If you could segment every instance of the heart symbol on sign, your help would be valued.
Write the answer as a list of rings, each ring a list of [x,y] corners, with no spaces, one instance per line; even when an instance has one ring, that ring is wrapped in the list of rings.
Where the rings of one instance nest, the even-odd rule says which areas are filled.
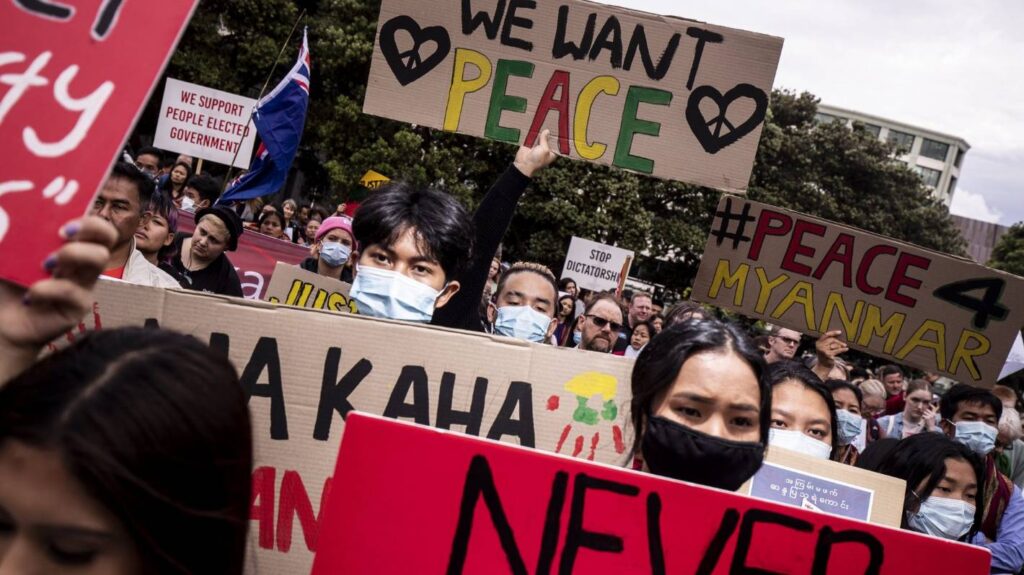
[[[417,80],[429,72],[444,60],[450,50],[450,39],[446,30],[440,26],[421,28],[410,16],[395,16],[381,26],[379,42],[380,49],[398,82],[404,86]],[[398,31],[405,31],[413,39],[413,46],[408,50],[400,51],[395,36]],[[420,51],[427,42],[433,42],[435,46],[434,51],[424,58]]]
[[[713,154],[734,143],[760,125],[767,111],[768,99],[766,93],[755,86],[744,83],[736,86],[723,95],[712,86],[701,86],[693,90],[689,97],[685,116],[692,132],[702,146],[708,153]],[[727,117],[727,111],[730,105],[740,98],[748,98],[754,101],[755,109],[749,118],[738,126],[732,124]],[[705,118],[700,109],[701,101],[708,97],[718,106],[718,115],[710,119]]]

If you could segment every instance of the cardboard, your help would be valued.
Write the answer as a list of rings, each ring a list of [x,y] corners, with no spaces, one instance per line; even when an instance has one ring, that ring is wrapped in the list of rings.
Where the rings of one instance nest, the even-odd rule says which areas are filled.
[[[358,313],[355,302],[348,297],[351,284],[304,270],[298,266],[277,262],[266,293],[265,300],[271,303],[280,303],[291,306],[349,313]]]
[[[573,237],[570,244],[560,278],[572,278],[578,287],[595,291],[617,290],[627,276],[634,256],[634,252],[585,239]]]
[[[631,439],[627,422],[632,361],[620,357],[532,344],[501,337],[285,306],[182,290],[166,290],[104,280],[97,287],[95,313],[80,326],[81,330],[136,325],[158,326],[191,334],[230,358],[251,398],[255,459],[249,571],[257,573],[308,573],[316,547],[322,496],[330,487],[339,442],[345,427],[344,415],[355,409],[608,463],[625,464]]]
[[[563,155],[660,177],[741,193],[747,186],[783,42],[780,38],[579,0],[536,2],[532,0],[383,0],[363,112],[452,132],[531,146],[544,128],[551,129],[553,147]]]
[[[4,85],[0,121],[0,155],[3,159],[0,189],[0,278],[26,286],[47,275],[41,263],[64,242],[57,232],[65,223],[86,213],[122,147],[189,20],[198,0],[185,0],[174,2],[80,2],[73,8],[66,2],[0,2],[0,85]]]
[[[312,574],[485,573],[576,573],[592,575],[630,573],[734,573],[887,574],[929,573],[988,574],[990,552],[978,547],[805,510],[629,470],[612,468],[488,441],[414,426],[357,413],[351,415],[338,459],[333,486],[324,513],[320,547]]]
[[[309,248],[275,238],[247,229],[239,238],[237,251],[227,252],[228,258],[234,266],[241,282],[244,296],[248,299],[264,299],[276,265],[280,262],[287,264],[298,265],[309,256]],[[182,210],[178,210],[178,233],[192,234],[195,228],[194,213]]]
[[[769,447],[764,465],[755,476],[741,487],[738,492],[762,499],[896,528],[900,527],[905,494],[905,481],[888,476],[828,460],[815,459],[800,453],[776,447]]]
[[[961,259],[822,219],[734,197],[721,198],[690,298],[809,334],[839,329],[850,346],[891,362],[905,364],[971,384],[985,386],[994,385],[1024,318],[1024,279]]]
[[[194,157],[240,168],[248,168],[257,134],[250,116],[257,105],[254,99],[174,79],[168,78],[164,89],[159,118],[154,138],[154,146],[168,151],[187,154]]]
[[[360,181],[360,185],[370,190],[376,190],[384,184],[390,181],[391,179],[373,170],[368,170],[363,176]]]

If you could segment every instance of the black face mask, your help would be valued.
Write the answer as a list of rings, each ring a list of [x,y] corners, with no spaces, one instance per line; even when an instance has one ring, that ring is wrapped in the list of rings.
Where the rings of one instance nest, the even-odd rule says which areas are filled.
[[[735,491],[759,469],[764,457],[765,448],[761,443],[733,441],[709,435],[659,416],[647,418],[646,428],[642,441],[643,459],[652,473],[658,475],[730,491]]]

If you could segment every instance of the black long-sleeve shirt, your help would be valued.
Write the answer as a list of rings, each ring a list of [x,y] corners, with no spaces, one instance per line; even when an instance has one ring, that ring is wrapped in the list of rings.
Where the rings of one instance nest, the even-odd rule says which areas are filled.
[[[469,265],[463,273],[456,278],[460,283],[460,290],[442,307],[436,310],[431,321],[433,325],[476,331],[484,331],[479,312],[480,303],[488,278],[491,262],[510,224],[519,201],[531,180],[512,165],[504,173],[483,198],[474,215],[475,239]]]

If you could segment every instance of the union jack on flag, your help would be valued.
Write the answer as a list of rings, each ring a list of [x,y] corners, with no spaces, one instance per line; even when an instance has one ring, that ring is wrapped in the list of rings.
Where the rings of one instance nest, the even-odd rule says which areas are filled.
[[[302,137],[309,100],[311,60],[308,45],[307,33],[304,28],[302,45],[297,61],[289,72],[273,90],[258,102],[252,118],[261,142],[248,172],[236,180],[217,202],[224,203],[251,199],[276,193],[285,183]]]

